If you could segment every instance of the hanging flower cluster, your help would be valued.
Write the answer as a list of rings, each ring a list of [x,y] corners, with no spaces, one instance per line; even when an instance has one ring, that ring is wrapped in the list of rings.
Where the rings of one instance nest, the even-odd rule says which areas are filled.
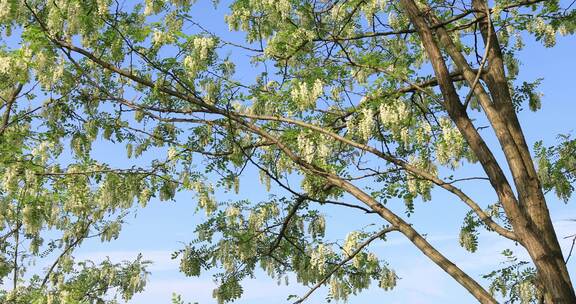
[[[322,95],[323,91],[323,84],[320,79],[316,79],[310,87],[307,82],[300,82],[296,81],[293,86],[291,92],[291,96],[293,100],[298,106],[302,110],[313,108],[315,107],[317,99]]]
[[[202,71],[208,67],[212,60],[216,45],[216,39],[209,37],[204,37],[200,36],[192,39],[191,44],[192,48],[190,54],[184,57],[183,64],[184,68],[187,73],[189,77],[194,78]]]

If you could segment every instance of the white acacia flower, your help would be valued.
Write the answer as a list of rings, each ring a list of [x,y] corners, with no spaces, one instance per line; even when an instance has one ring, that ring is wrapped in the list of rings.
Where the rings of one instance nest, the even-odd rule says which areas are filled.
[[[173,147],[170,147],[167,154],[168,160],[173,161],[177,157],[178,153],[177,149]]]
[[[311,107],[315,105],[318,98],[322,95],[323,91],[323,84],[320,79],[316,79],[310,88],[306,82],[296,82],[292,88],[291,92],[291,96],[294,101],[298,103],[298,104],[301,109],[305,109]]]
[[[332,253],[331,249],[323,244],[319,244],[317,248],[311,252],[310,257],[310,261],[311,267],[317,271],[321,276],[325,273],[325,269],[326,259],[328,255]]]
[[[297,142],[298,148],[302,157],[305,161],[310,162],[314,159],[315,153],[315,145],[312,141],[308,139],[304,133],[300,133],[297,138]]]
[[[360,120],[359,129],[361,134],[364,140],[367,141],[372,137],[372,133],[374,129],[375,124],[373,110],[370,108],[363,108],[362,111],[363,117],[361,121]]]
[[[207,59],[210,52],[211,52],[215,45],[215,41],[213,38],[207,37],[198,37],[194,38],[193,43],[195,50],[199,55],[199,59],[201,60],[205,60]]]
[[[0,0],[0,21],[2,21],[10,18],[11,12],[11,1],[7,0]]]
[[[344,243],[343,248],[344,254],[348,256],[351,256],[352,254],[357,248],[359,244],[360,237],[360,233],[357,231],[353,231],[349,233],[348,234]]]

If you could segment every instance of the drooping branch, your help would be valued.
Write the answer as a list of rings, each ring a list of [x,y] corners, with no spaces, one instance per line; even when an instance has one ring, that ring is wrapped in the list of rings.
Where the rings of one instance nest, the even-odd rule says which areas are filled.
[[[307,162],[297,155],[282,142],[278,139],[253,124],[247,122],[231,114],[227,117],[246,129],[275,143],[278,148],[295,163],[304,170],[322,177],[326,179],[329,183],[347,192],[368,206],[375,211],[384,219],[395,227],[403,234],[424,254],[465,288],[482,303],[496,303],[492,296],[477,282],[443,255],[433,246],[409,224],[397,215],[387,208],[379,203],[373,198],[352,184],[335,175]]]
[[[321,286],[326,283],[331,276],[337,271],[342,268],[345,264],[352,260],[356,256],[366,247],[375,240],[384,236],[388,233],[399,230],[393,226],[390,227],[388,227],[373,235],[357,246],[359,247],[352,252],[347,254],[348,256],[339,263],[332,268],[321,280],[307,291],[304,295],[294,302],[294,304],[298,304],[302,303],[313,293]]]
[[[289,118],[274,116],[269,116],[257,115],[238,113],[239,116],[256,119],[265,120],[277,121],[289,123],[296,125],[321,133],[341,142],[364,151],[369,152],[389,162],[402,168],[410,173],[432,182],[438,186],[456,195],[470,207],[483,221],[486,225],[500,234],[510,239],[515,240],[514,234],[495,223],[491,219],[479,206],[476,202],[475,202],[461,190],[426,171],[413,166],[408,163],[389,154],[380,151],[370,146],[356,142],[318,126],[301,121]]]
[[[40,286],[41,289],[45,287],[51,275],[56,267],[60,262],[64,256],[77,246],[85,239],[93,222],[89,221],[81,232],[81,234],[72,242],[65,247],[65,248],[48,269],[44,277]]]

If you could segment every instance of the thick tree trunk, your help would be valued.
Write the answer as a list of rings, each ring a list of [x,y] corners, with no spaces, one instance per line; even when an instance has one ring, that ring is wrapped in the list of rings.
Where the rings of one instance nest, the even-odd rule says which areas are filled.
[[[484,42],[488,48],[488,60],[489,64],[485,79],[496,108],[503,118],[509,133],[521,156],[523,167],[510,165],[510,170],[515,175],[523,174],[522,188],[517,183],[517,188],[520,199],[520,204],[526,209],[529,219],[532,223],[534,231],[539,237],[534,240],[525,240],[524,245],[531,255],[540,275],[542,284],[555,303],[576,303],[576,298],[552,222],[536,171],[520,124],[513,106],[505,73],[502,53],[497,35],[493,35],[488,43],[488,34],[496,31],[487,18],[481,18],[480,23],[480,28]],[[485,0],[473,0],[473,6],[479,17],[490,10]],[[543,240],[548,248],[545,257],[533,257],[535,242],[541,243]],[[545,273],[551,273],[552,277],[548,277]]]
[[[427,19],[428,17],[434,24],[439,22],[431,11],[424,13],[419,10],[413,0],[401,0],[402,6],[420,36],[431,61],[444,98],[446,110],[466,139],[480,161],[501,201],[521,244],[527,249],[537,269],[540,282],[545,289],[547,302],[558,303],[576,303],[576,298],[552,223],[531,156],[515,112],[513,108],[499,44],[493,27],[486,17],[481,19],[481,29],[485,44],[488,44],[488,66],[484,80],[489,88],[487,93],[481,85],[473,87],[474,93],[478,98],[495,132],[506,158],[518,195],[516,200],[511,187],[496,160],[474,127],[459,99],[454,86],[449,78],[446,64]],[[449,35],[444,28],[440,27],[435,30],[439,40],[463,75],[471,87],[475,85],[474,79],[476,75],[463,56],[453,43]],[[488,7],[483,0],[473,0],[474,7],[479,17],[485,17]]]

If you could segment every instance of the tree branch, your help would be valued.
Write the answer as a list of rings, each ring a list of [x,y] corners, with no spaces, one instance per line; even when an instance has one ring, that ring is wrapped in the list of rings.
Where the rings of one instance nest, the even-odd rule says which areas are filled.
[[[10,115],[12,110],[12,108],[17,98],[23,87],[23,84],[18,84],[9,97],[6,102],[6,108],[4,114],[2,118],[2,124],[0,127],[0,138],[4,133],[9,124]]]
[[[342,268],[345,264],[351,260],[363,250],[367,246],[376,239],[380,238],[386,234],[393,231],[398,231],[397,227],[391,226],[380,231],[380,232],[376,233],[367,239],[362,243],[358,247],[358,248],[351,253],[347,253],[348,257],[342,260],[341,262],[334,266],[332,270],[322,279],[316,284],[306,293],[296,301],[295,300],[294,304],[298,304],[302,303],[316,290],[322,285],[326,283],[329,278],[337,271]]]

